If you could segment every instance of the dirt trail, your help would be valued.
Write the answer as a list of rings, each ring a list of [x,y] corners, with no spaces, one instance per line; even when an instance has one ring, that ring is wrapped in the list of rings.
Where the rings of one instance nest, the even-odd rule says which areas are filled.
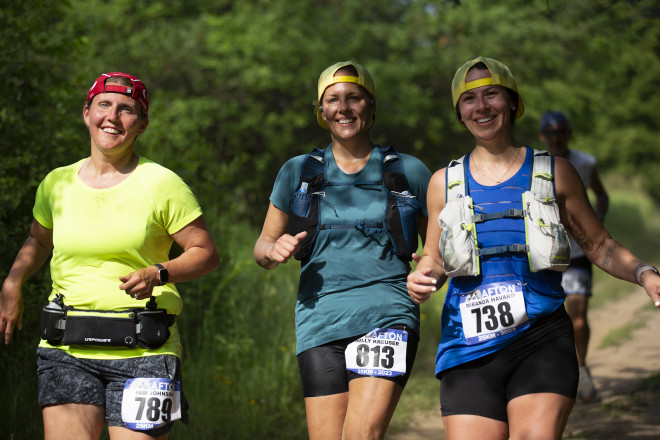
[[[624,298],[589,312],[589,320],[591,328],[591,340],[587,361],[601,398],[601,402],[586,404],[576,404],[571,415],[563,438],[574,440],[660,440],[660,386],[657,381],[643,388],[643,380],[660,371],[660,313],[647,307],[650,301],[641,288],[637,288]],[[445,439],[438,405],[437,409],[416,416],[407,430],[386,436],[386,440],[400,440]],[[645,323],[632,331],[630,337],[617,346],[601,348],[602,341],[612,330],[640,324]]]

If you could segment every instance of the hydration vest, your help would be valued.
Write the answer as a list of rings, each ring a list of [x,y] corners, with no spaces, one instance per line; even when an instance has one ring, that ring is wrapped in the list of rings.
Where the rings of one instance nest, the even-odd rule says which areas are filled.
[[[464,165],[465,157],[450,162],[446,170],[446,205],[437,219],[442,230],[439,246],[441,250],[446,274],[451,277],[480,275],[480,257],[509,252],[527,252],[531,272],[548,270],[565,271],[570,261],[570,246],[567,234],[560,220],[558,207],[556,203],[553,171],[554,159],[547,151],[533,150],[531,161],[531,170],[528,189],[522,194],[523,210],[512,209],[502,212],[486,214],[475,214],[472,199],[469,194],[467,170]],[[477,238],[476,223],[505,218],[524,218],[526,243],[516,243],[486,248],[480,247]]]
[[[289,221],[289,233],[293,235],[306,230],[308,235],[301,241],[301,250],[295,254],[295,258],[304,262],[309,258],[319,232],[328,229],[356,229],[369,232],[386,232],[398,257],[406,261],[411,261],[413,252],[418,248],[418,220],[422,212],[420,202],[410,191],[408,181],[404,172],[401,158],[394,148],[390,147],[378,147],[381,157],[381,179],[377,181],[360,181],[336,183],[327,181],[327,164],[324,159],[325,149],[314,148],[305,158],[298,185],[290,200]],[[353,185],[358,188],[369,186],[381,186],[387,193],[387,202],[381,220],[375,223],[356,222],[349,224],[334,224],[330,225],[321,223],[319,204],[320,199],[325,197],[324,188],[337,185]]]

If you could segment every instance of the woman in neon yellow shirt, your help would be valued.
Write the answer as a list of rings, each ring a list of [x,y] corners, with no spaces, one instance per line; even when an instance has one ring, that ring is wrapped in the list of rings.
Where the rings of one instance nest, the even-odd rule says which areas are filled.
[[[20,329],[23,311],[21,284],[43,265],[52,251],[50,267],[53,284],[42,327],[42,340],[38,349],[39,403],[43,407],[45,438],[98,438],[104,425],[108,425],[111,439],[134,438],[137,431],[147,438],[167,438],[174,419],[187,419],[187,403],[181,389],[180,357],[182,349],[175,319],[182,309],[182,301],[174,283],[192,280],[216,269],[219,263],[218,253],[204,220],[201,209],[192,191],[175,173],[137,154],[134,150],[135,140],[147,129],[149,100],[146,88],[139,79],[126,73],[115,72],[101,75],[90,88],[82,117],[90,132],[91,155],[71,165],[53,170],[42,182],[37,192],[30,235],[21,249],[0,291],[0,331],[8,345],[15,327]],[[174,240],[182,247],[183,253],[175,259],[167,259]]]

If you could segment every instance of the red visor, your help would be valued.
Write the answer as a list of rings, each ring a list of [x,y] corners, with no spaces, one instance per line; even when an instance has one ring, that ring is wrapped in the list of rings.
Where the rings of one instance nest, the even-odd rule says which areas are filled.
[[[89,102],[97,95],[101,93],[119,93],[127,95],[137,100],[145,113],[148,114],[149,100],[147,90],[143,82],[136,77],[129,74],[118,72],[114,72],[110,73],[105,73],[98,77],[89,90],[87,97],[87,102]],[[132,83],[134,87],[128,87],[118,84],[106,84],[106,80],[112,77],[121,77],[129,79]]]

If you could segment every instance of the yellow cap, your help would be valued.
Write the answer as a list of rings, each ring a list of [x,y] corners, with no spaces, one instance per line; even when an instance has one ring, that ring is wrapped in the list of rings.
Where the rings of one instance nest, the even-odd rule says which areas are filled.
[[[320,109],[321,99],[327,87],[336,83],[348,82],[357,84],[363,87],[371,94],[374,99],[376,98],[375,91],[375,85],[369,73],[364,67],[357,63],[350,61],[343,61],[332,65],[325,69],[320,75],[318,83],[318,92],[316,110],[317,121],[322,127],[328,129],[328,125],[322,117]],[[357,71],[359,76],[334,76],[342,67],[353,66]]]
[[[454,109],[456,108],[459,99],[462,94],[467,91],[479,87],[487,85],[498,85],[507,88],[516,92],[518,96],[518,100],[515,118],[516,120],[523,116],[524,112],[524,106],[522,98],[517,88],[513,75],[507,66],[492,58],[478,57],[467,62],[456,71],[452,83],[452,97]],[[472,67],[478,63],[482,63],[486,65],[491,74],[491,78],[484,78],[466,83],[465,79],[468,72]]]

